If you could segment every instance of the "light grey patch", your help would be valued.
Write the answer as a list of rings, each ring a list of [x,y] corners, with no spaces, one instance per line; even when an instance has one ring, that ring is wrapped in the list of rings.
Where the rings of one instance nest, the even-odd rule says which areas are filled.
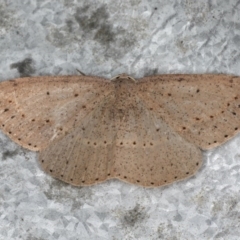
[[[59,47],[63,46],[67,44],[67,39],[64,34],[63,32],[62,32],[58,29],[53,29],[52,32],[52,38],[55,40],[51,41],[55,43],[54,44],[55,46],[59,46]]]
[[[185,0],[182,3],[182,5],[185,11],[185,13],[190,20],[194,25],[201,25],[206,24],[207,21],[212,20],[211,15],[210,6],[206,3],[199,2],[196,4],[195,5],[193,1]]]
[[[223,230],[214,236],[214,239],[225,239],[225,237],[226,237],[230,234],[229,229],[225,229]]]
[[[43,191],[45,195],[49,200],[53,200],[59,202],[64,202],[64,203],[68,202],[71,206],[72,210],[78,209],[82,206],[85,201],[91,200],[92,195],[92,191],[90,187],[75,187],[56,179],[51,179],[51,181],[48,186],[49,187],[47,190]]]
[[[236,198],[230,198],[227,202],[228,209],[229,213],[233,213],[231,212],[235,209],[236,210],[239,208],[237,206],[239,202],[238,197]]]
[[[55,179],[51,182],[51,187],[61,191],[62,190],[67,187],[69,186],[69,184],[59,180]]]
[[[41,238],[36,237],[31,234],[27,236],[26,240],[47,240],[45,238],[39,237]]]
[[[68,28],[68,30],[71,34],[73,31],[73,24],[74,24],[72,20],[71,19],[67,19],[69,20],[66,20],[66,24]]]
[[[11,28],[15,26],[17,22],[14,16],[15,16],[15,13],[12,11],[8,9],[2,4],[0,4],[0,35],[4,33],[10,29]]]
[[[222,211],[223,209],[223,207],[222,202],[216,201],[215,200],[212,204],[212,211],[215,216],[217,213]]]
[[[230,239],[226,236],[231,235],[231,234],[226,226],[231,225],[235,225],[239,230],[239,221],[240,217],[239,206],[239,194],[238,194],[234,196],[225,196],[222,198],[217,198],[217,201],[213,202],[213,206],[212,211],[214,215],[214,219],[218,219],[216,217],[217,214],[221,216],[218,220],[219,221],[220,221],[223,227],[220,230],[214,237],[214,239]]]
[[[64,0],[64,3],[65,7],[71,7],[74,3],[75,5],[74,0]]]
[[[236,46],[239,46],[240,42],[240,36],[239,35],[235,35],[232,40]]]
[[[197,193],[193,196],[192,200],[197,204],[198,208],[202,208],[204,205],[205,207],[205,205],[207,201],[207,196],[206,192],[208,192],[204,189],[203,189]]]
[[[91,187],[84,187],[80,188],[78,187],[74,187],[76,190],[76,195],[74,196],[74,200],[72,205],[71,207],[71,211],[74,211],[80,209],[83,204],[89,201],[92,201],[92,197],[93,193],[92,192]]]
[[[146,217],[146,212],[142,209],[138,203],[133,209],[126,212],[122,219],[122,221],[123,225],[127,225],[131,227],[134,227],[136,223],[139,223],[143,221],[147,216]]]
[[[12,69],[16,68],[20,74],[21,77],[24,77],[31,76],[31,74],[35,73],[34,62],[31,58],[27,58],[22,61],[15,63],[14,63],[10,65],[11,69]]]
[[[71,21],[72,20],[67,20],[66,25],[63,25],[65,26],[59,28],[55,27],[51,27],[49,33],[46,37],[46,41],[47,40],[53,44],[55,46],[60,48],[64,48],[66,47],[70,49],[71,49],[70,43],[76,41],[80,41],[80,40],[76,34],[77,32],[74,22],[70,23]]]
[[[137,41],[137,39],[132,32],[127,31],[123,28],[122,27],[118,27],[117,30],[117,32],[115,36],[116,36],[116,41],[119,42],[119,46],[125,49],[128,49],[134,45]]]
[[[178,49],[183,53],[181,54],[185,54],[189,51],[193,49],[195,49],[196,45],[195,47],[195,42],[193,40],[186,37],[182,38],[180,38],[175,40],[175,44]]]
[[[60,217],[61,219],[62,214],[58,211],[55,209],[49,209],[47,213],[45,214],[44,219],[46,219],[52,221],[57,221]]]
[[[239,22],[235,22],[234,25],[234,29],[237,31],[235,32],[239,32],[240,28],[240,23]],[[239,36],[238,34],[237,36]],[[234,37],[233,38],[234,40]],[[239,46],[239,45],[238,44],[238,46]]]
[[[237,199],[231,198],[228,202],[227,200],[226,212],[227,210],[226,219],[227,219],[233,222],[239,222],[240,217],[239,204],[239,200]]]
[[[70,44],[74,42],[79,44],[81,41],[82,36],[81,35],[79,30],[79,26],[74,20],[74,19],[69,18],[65,21],[65,25],[61,26],[62,27],[55,26],[47,27],[48,31],[48,33],[46,37],[46,40],[50,42],[55,46],[61,48],[66,48],[66,47],[70,50],[76,49],[76,46],[73,46]],[[45,27],[46,23],[44,26]]]
[[[174,217],[174,221],[181,222],[182,221],[182,217],[179,213]]]
[[[128,49],[135,44],[136,40],[136,38],[132,35],[126,32],[125,31],[124,29],[125,34],[124,32],[125,37],[122,37],[122,35],[119,39],[119,46],[125,49]]]
[[[58,200],[65,199],[69,198],[69,184],[66,183],[59,180],[53,179],[52,178],[52,182],[49,185],[49,189],[46,191],[44,191],[45,196],[50,200]]]
[[[234,158],[236,161],[240,161],[240,154],[236,154]],[[229,164],[232,164],[232,160],[231,162]],[[228,164],[228,162],[226,163]]]
[[[174,240],[183,239],[179,237],[181,236],[180,235],[176,230],[171,223],[161,223],[158,228],[157,230],[158,238],[156,239],[163,239]]]

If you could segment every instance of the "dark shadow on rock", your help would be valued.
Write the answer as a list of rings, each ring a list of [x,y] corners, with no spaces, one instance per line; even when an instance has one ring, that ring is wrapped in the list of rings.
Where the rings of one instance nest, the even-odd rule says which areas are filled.
[[[15,67],[18,71],[21,77],[24,77],[31,76],[31,74],[35,73],[34,63],[33,59],[29,58],[25,58],[23,61],[17,62],[10,65],[10,66],[13,70]]]

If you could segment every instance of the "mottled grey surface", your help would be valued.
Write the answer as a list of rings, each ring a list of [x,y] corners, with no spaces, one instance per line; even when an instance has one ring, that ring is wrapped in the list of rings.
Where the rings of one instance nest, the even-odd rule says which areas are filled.
[[[113,1],[41,0],[0,0],[0,81],[23,76],[78,74],[76,68],[89,75],[96,75],[110,78],[124,71],[135,78],[158,73],[222,73],[240,75],[239,47],[240,43],[240,5],[238,0],[198,1],[189,0],[151,1],[132,0],[126,1],[119,0]],[[53,179],[41,171],[36,160],[37,154],[23,149],[12,142],[1,133],[0,138],[0,240],[22,239],[26,240],[105,239],[119,240],[142,239],[179,239],[184,240],[201,239],[219,239],[238,240],[240,233],[240,140],[239,136],[218,148],[205,153],[205,162],[201,170],[192,178],[169,186],[152,189],[146,189],[114,180],[90,187],[76,188]]]

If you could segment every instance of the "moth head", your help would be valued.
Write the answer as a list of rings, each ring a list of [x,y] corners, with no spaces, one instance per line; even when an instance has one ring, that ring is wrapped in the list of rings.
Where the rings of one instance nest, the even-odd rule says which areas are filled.
[[[125,73],[121,73],[123,74],[120,74],[116,76],[111,79],[113,81],[120,81],[118,82],[123,81],[128,81],[136,83],[137,82],[134,78],[130,76]]]

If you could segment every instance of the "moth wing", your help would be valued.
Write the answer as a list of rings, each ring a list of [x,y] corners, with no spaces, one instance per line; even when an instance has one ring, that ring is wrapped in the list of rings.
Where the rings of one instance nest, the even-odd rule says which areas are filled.
[[[113,89],[111,82],[107,80],[96,77],[80,76],[60,76],[56,77],[38,77],[22,78],[9,81],[0,82],[0,126],[4,133],[8,135],[11,139],[26,148],[37,151],[43,149],[55,140],[59,139],[65,135],[88,115]]]
[[[188,141],[198,146],[203,149],[207,149],[222,144],[240,131],[240,123],[239,119],[240,113],[240,77],[225,75],[209,75],[162,75],[144,78],[139,81],[137,85],[139,96],[145,103],[147,108],[153,112],[156,116],[160,117],[175,131]]]
[[[133,89],[129,89],[129,94],[131,94],[133,104],[128,106],[123,114],[119,112],[120,117],[117,118],[119,122],[115,125],[119,126],[116,138],[115,157],[113,173],[115,177],[128,182],[148,187],[159,186],[172,183],[183,179],[195,174],[201,165],[202,161],[202,157],[201,150],[193,144],[187,141],[176,132],[160,117],[155,114],[155,112],[147,108],[144,101],[138,97],[138,92]]]
[[[52,143],[40,152],[39,161],[44,171],[56,178],[71,184],[78,186],[90,185],[104,181],[109,178],[115,177],[112,172],[114,161],[115,140],[117,127],[115,124],[114,108],[115,94],[113,93],[105,97],[98,106],[98,107],[89,113],[77,127],[71,129],[68,134],[59,140]]]

